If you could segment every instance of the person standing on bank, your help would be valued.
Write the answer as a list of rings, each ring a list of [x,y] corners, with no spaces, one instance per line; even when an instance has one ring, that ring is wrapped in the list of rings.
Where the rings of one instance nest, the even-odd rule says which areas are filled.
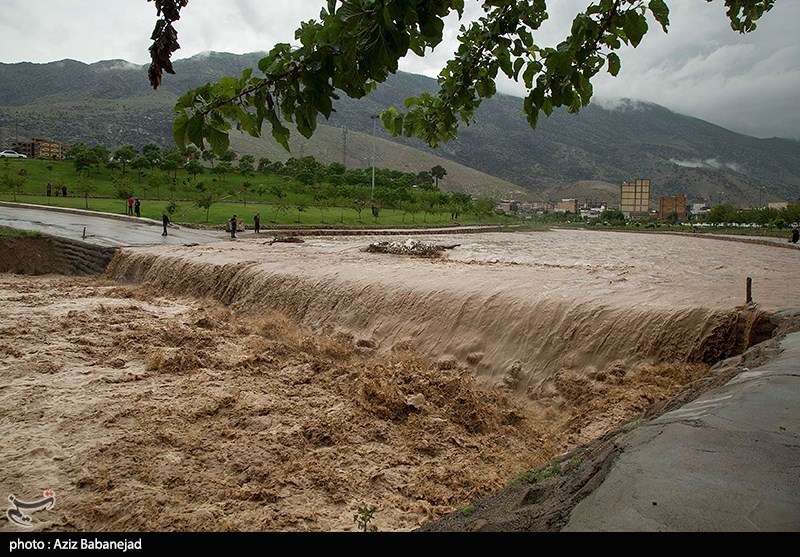
[[[162,217],[163,231],[162,236],[167,236],[167,228],[170,223],[169,217],[167,216],[166,212],[162,212]]]
[[[134,201],[132,197],[129,197],[127,201],[127,213],[129,216],[133,216],[133,209]]]
[[[797,244],[800,239],[800,230],[798,230],[798,226],[794,226],[792,230],[791,237],[791,243]]]
[[[255,233],[259,233],[260,231],[260,216],[258,212],[254,215],[254,229]]]
[[[141,204],[139,199],[137,198],[135,201],[134,206],[135,217],[140,217],[140,208]]]
[[[229,223],[230,227],[231,237],[232,239],[236,239],[237,223],[237,219],[235,213],[231,219],[230,219]]]

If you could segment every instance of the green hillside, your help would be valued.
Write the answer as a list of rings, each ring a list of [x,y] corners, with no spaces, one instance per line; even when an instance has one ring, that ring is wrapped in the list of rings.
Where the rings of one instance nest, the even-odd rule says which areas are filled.
[[[682,193],[715,201],[719,199],[742,206],[800,197],[800,142],[782,139],[759,139],[738,134],[653,104],[625,101],[610,109],[592,104],[576,116],[557,111],[532,132],[520,114],[522,99],[499,94],[481,107],[477,123],[462,129],[458,139],[433,151],[417,141],[390,137],[378,125],[377,162],[400,169],[424,169],[439,164],[449,171],[441,186],[446,189],[523,197],[517,191],[524,188],[532,199],[556,199],[567,196],[617,202],[619,182],[642,177],[651,178],[654,196]],[[178,93],[225,75],[235,75],[258,60],[259,54],[237,55],[210,53],[175,62],[176,76],[167,76],[157,93],[148,88],[144,66],[136,66],[117,60],[88,65],[68,60],[46,64],[0,64],[0,143],[10,143],[16,137],[44,137],[65,142],[101,143],[112,149],[129,143],[138,147],[150,141],[165,147],[171,142],[171,108]],[[292,157],[312,154],[324,163],[344,160],[343,128],[347,128],[347,166],[364,168],[371,159],[372,114],[390,106],[400,106],[406,97],[434,89],[433,79],[400,72],[363,100],[339,100],[334,115],[310,142],[294,136]],[[233,140],[241,151],[278,159],[289,156],[267,141]]]

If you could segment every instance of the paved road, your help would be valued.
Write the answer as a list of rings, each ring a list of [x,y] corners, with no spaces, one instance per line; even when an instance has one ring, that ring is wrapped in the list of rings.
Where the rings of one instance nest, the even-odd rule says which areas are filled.
[[[176,226],[170,227],[166,237],[161,236],[162,228],[161,222],[150,219],[98,213],[76,209],[52,208],[14,203],[0,202],[0,225],[25,230],[36,231],[73,240],[80,240],[97,245],[112,247],[160,244],[179,244],[215,242],[229,239],[229,235],[223,231],[213,231],[199,230]]]
[[[115,247],[139,245],[204,243],[229,240],[229,234],[223,231],[200,230],[176,226],[170,228],[167,237],[161,237],[162,225],[160,221],[83,210],[5,202],[0,202],[0,225],[19,229],[37,231],[69,239],[80,240],[98,245]],[[351,235],[408,235],[483,232],[502,230],[500,225],[474,225],[466,226],[420,228],[346,229],[337,228],[301,229],[294,228],[280,229],[261,229],[265,236],[279,234]],[[251,229],[244,234],[252,234]]]

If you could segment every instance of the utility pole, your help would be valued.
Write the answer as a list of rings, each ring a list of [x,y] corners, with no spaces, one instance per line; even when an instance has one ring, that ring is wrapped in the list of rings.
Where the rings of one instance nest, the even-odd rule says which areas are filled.
[[[347,146],[347,135],[348,131],[347,126],[343,126],[343,156],[342,163],[346,168]]]
[[[375,179],[375,141],[376,121],[379,115],[374,114],[370,117],[373,119],[373,127],[372,150],[372,170],[371,193],[371,203],[374,203]]]

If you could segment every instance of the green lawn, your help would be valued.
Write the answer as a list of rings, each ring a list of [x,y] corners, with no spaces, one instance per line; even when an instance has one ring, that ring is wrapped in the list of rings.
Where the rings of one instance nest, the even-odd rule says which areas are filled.
[[[424,212],[407,213],[398,209],[381,209],[378,218],[373,218],[369,206],[365,207],[360,214],[346,199],[340,198],[334,206],[318,207],[314,199],[315,185],[303,186],[282,176],[259,174],[247,178],[235,173],[227,175],[224,180],[209,173],[192,178],[183,170],[178,170],[174,186],[166,175],[157,187],[149,183],[148,179],[129,169],[125,178],[134,195],[141,199],[141,216],[159,220],[172,201],[176,203],[171,220],[177,223],[216,226],[221,226],[235,214],[251,227],[255,212],[260,212],[262,227],[274,225],[389,226],[445,226],[454,224],[448,208],[432,214]],[[94,187],[88,198],[78,192],[79,177],[72,163],[67,161],[33,160],[9,160],[9,164],[0,163],[0,175],[4,172],[17,173],[24,168],[24,185],[15,193],[6,191],[0,192],[0,200],[54,206],[87,209],[100,212],[126,214],[126,202],[118,198],[111,172],[107,169],[94,170],[91,177]],[[461,213],[457,221],[460,225],[481,224],[509,224],[519,222],[513,218],[495,214],[478,217],[473,214]],[[201,182],[215,191],[217,200],[206,215],[206,210],[197,206],[195,200],[201,194],[196,185]],[[67,187],[68,197],[46,197],[47,182],[57,186],[63,184]],[[281,184],[286,196],[279,200],[269,191],[272,184]],[[245,180],[252,184],[246,191],[242,185]]]

